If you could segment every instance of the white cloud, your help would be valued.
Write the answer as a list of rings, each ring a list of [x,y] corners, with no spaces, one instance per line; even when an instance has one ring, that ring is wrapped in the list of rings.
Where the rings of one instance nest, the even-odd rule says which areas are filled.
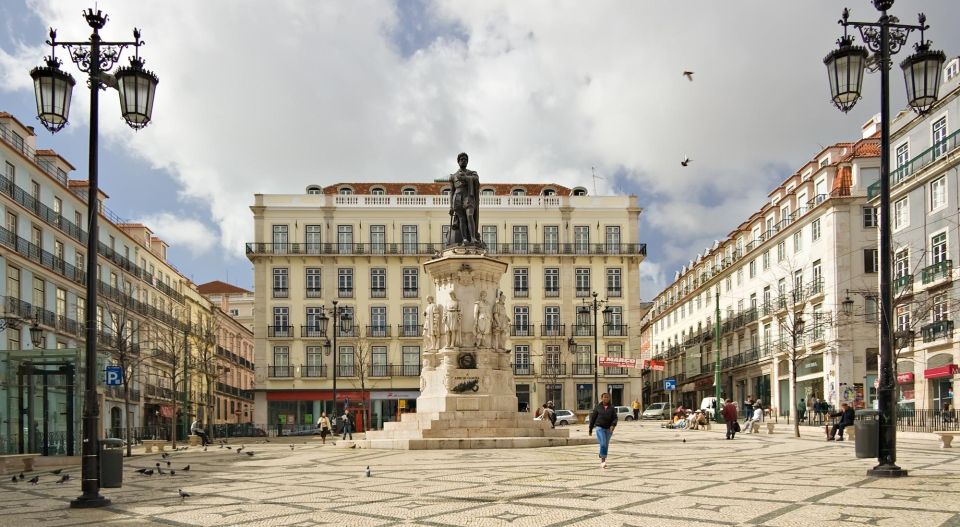
[[[301,192],[307,183],[327,184],[347,180],[430,180],[453,169],[455,153],[465,149],[484,181],[551,180],[592,189],[591,166],[608,178],[621,167],[636,185],[651,226],[664,238],[662,247],[651,247],[651,260],[679,267],[715,238],[721,238],[760,205],[775,178],[770,164],[798,167],[825,143],[856,138],[860,124],[878,109],[876,80],[870,76],[866,97],[849,116],[829,106],[823,60],[840,31],[835,22],[842,6],[828,0],[798,3],[592,2],[440,1],[425,11],[460,27],[468,39],[442,38],[405,58],[390,39],[398,21],[393,4],[386,1],[318,2],[290,0],[268,4],[249,2],[126,2],[107,0],[99,4],[112,17],[103,32],[108,39],[125,38],[133,26],[141,27],[148,45],[140,52],[160,78],[154,124],[133,135],[117,116],[115,96],[103,104],[101,126],[108,139],[135,152],[152,166],[168,170],[181,186],[183,196],[207,202],[224,248],[239,256],[252,235],[252,194]],[[934,27],[926,34],[953,56],[960,47],[960,37],[947,30],[960,11],[952,2],[927,6],[915,0],[896,4],[902,19],[923,6]],[[59,28],[62,39],[87,33],[74,3],[36,0],[30,4],[45,23]],[[38,63],[43,50],[27,47],[0,56],[0,81],[5,89],[29,89],[23,66]],[[73,117],[82,124],[88,98],[77,93]],[[872,8],[855,9],[854,17],[875,18]],[[686,68],[696,71],[693,84],[680,75]],[[694,160],[686,170],[678,165],[685,153]],[[902,101],[902,90],[894,88],[894,107]],[[602,193],[609,180],[597,181]]]
[[[201,255],[215,249],[217,237],[206,225],[195,219],[181,217],[171,213],[160,213],[138,218],[135,222],[147,225],[157,236],[170,245],[185,248],[195,256]]]

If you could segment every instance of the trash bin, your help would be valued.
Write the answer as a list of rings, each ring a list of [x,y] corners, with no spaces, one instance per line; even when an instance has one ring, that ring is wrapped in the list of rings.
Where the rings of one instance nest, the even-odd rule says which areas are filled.
[[[99,441],[100,447],[99,457],[100,473],[100,486],[104,488],[122,488],[123,449],[123,440],[116,438],[107,438]]]
[[[874,410],[858,410],[856,413],[856,418],[854,426],[855,430],[855,453],[857,458],[874,458],[878,456],[879,431],[879,412]]]

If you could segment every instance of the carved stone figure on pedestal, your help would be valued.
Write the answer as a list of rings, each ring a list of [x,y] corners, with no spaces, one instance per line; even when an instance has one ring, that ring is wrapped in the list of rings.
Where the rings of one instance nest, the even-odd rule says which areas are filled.
[[[450,300],[444,311],[444,334],[446,338],[446,348],[456,348],[461,346],[462,322],[462,315],[460,309],[460,305],[455,293],[450,292]]]
[[[505,295],[500,290],[493,312],[492,331],[494,340],[493,345],[494,349],[501,349],[506,350],[506,343],[510,322],[510,318],[508,317],[505,305]]]
[[[479,193],[479,178],[477,172],[467,169],[468,157],[467,153],[461,153],[456,157],[459,167],[458,171],[450,175],[450,184],[452,191],[450,202],[451,227],[448,235],[447,246],[460,245],[482,246],[478,233],[479,209],[478,205]]]
[[[490,332],[492,328],[492,315],[490,303],[486,299],[486,291],[481,291],[479,297],[474,306],[474,314],[475,326],[474,330],[476,341],[477,348],[485,348],[490,347]]]
[[[425,314],[423,333],[425,350],[435,350],[441,347],[441,339],[443,332],[443,310],[442,306],[435,303],[433,296],[429,296],[427,300],[428,304],[424,313]]]

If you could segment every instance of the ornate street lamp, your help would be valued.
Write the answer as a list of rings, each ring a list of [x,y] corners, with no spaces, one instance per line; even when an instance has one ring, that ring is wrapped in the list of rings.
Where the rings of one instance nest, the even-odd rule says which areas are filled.
[[[97,334],[96,312],[97,300],[98,218],[99,214],[98,189],[99,91],[108,87],[120,90],[122,116],[132,128],[139,129],[149,123],[152,115],[154,94],[158,81],[155,75],[143,69],[143,62],[139,55],[139,47],[143,45],[138,28],[133,30],[134,41],[112,42],[102,40],[99,33],[109,18],[99,10],[89,9],[82,14],[93,31],[87,41],[57,42],[57,32],[51,28],[46,42],[51,48],[51,54],[46,59],[46,65],[32,69],[37,108],[37,117],[52,134],[60,130],[68,123],[72,92],[75,82],[70,75],[59,68],[61,62],[53,55],[58,47],[66,48],[71,61],[82,71],[88,74],[88,85],[90,90],[89,155],[87,202],[87,231],[86,296],[84,394],[81,476],[82,495],[71,502],[72,508],[87,508],[108,506],[110,501],[99,494],[98,432],[100,425],[98,399],[96,390],[97,374]],[[129,68],[120,68],[114,76],[109,73],[121,58],[123,50],[131,46],[135,48],[135,55]]]
[[[39,349],[43,344],[43,330],[35,320],[29,329],[31,341],[34,349]]]
[[[846,33],[849,26],[857,28],[866,47],[873,52],[881,77],[880,159],[879,238],[880,358],[878,396],[879,423],[878,464],[867,472],[867,476],[888,477],[906,476],[908,472],[896,465],[896,400],[893,370],[892,326],[893,312],[891,285],[891,266],[892,244],[890,222],[890,134],[889,81],[892,55],[898,53],[914,30],[920,30],[920,42],[916,46],[916,52],[901,63],[907,89],[908,103],[918,114],[928,111],[937,99],[940,75],[945,56],[942,52],[929,50],[930,42],[924,39],[923,33],[928,27],[924,13],[918,16],[919,25],[900,24],[897,18],[887,13],[895,0],[873,0],[874,7],[882,14],[877,22],[850,22],[848,9],[844,9],[839,23],[844,27],[844,35],[838,42],[841,46],[824,60],[830,76],[831,94],[834,104],[843,111],[849,111],[859,98],[860,65],[862,53],[853,51],[852,38]],[[839,71],[852,72],[840,82]]]
[[[853,315],[854,302],[848,295],[841,304],[841,311],[843,315],[848,317]]]

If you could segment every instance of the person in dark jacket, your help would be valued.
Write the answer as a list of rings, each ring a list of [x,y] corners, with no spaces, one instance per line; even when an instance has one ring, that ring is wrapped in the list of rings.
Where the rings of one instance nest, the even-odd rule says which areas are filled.
[[[827,440],[830,441],[837,440],[842,441],[844,440],[843,436],[844,430],[847,426],[854,426],[855,412],[847,403],[841,403],[841,412],[832,413],[830,417],[839,417],[840,419],[837,423],[833,425],[831,432]],[[835,437],[839,431],[839,438]]]
[[[607,468],[606,458],[607,458],[609,442],[617,423],[618,419],[616,409],[610,402],[610,397],[608,392],[601,394],[601,402],[590,412],[589,421],[588,434],[592,435],[595,428],[597,432],[597,439],[599,446],[599,457],[601,461],[601,468]]]
[[[721,412],[721,414],[726,424],[726,439],[730,440],[734,439],[738,418],[736,405],[733,404],[732,400],[727,398]]]

